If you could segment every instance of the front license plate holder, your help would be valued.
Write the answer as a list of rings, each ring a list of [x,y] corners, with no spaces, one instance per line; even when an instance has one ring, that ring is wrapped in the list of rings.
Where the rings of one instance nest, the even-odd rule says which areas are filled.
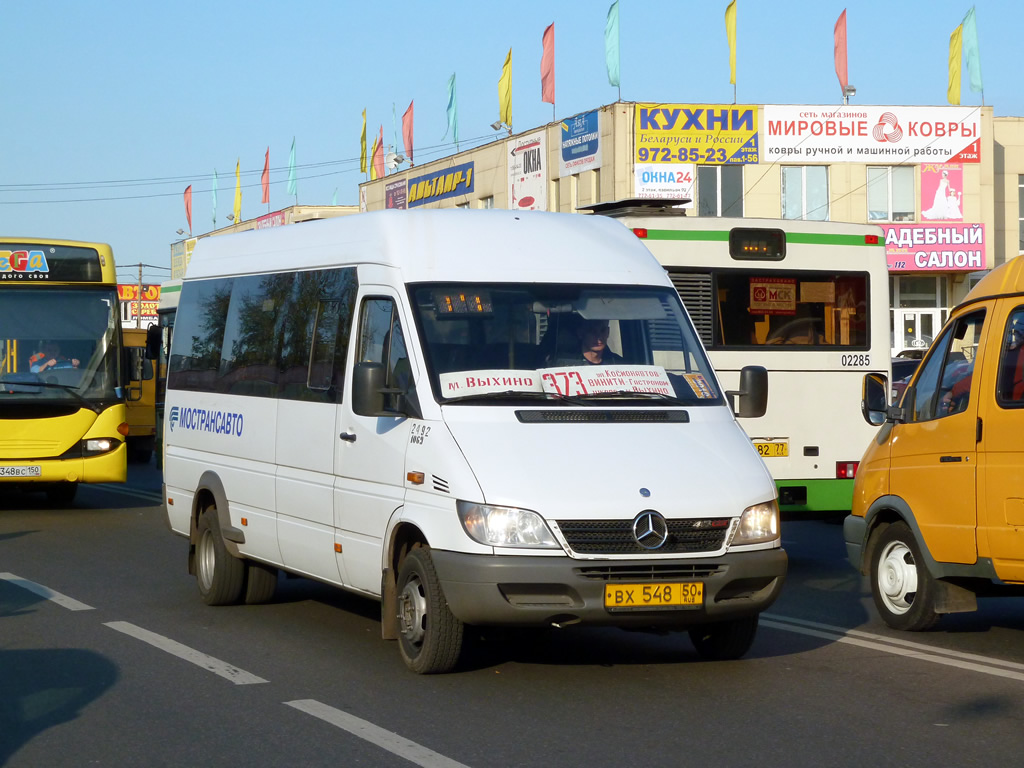
[[[41,465],[33,465],[11,466],[0,466],[0,478],[41,477]]]
[[[703,605],[704,590],[703,582],[657,582],[653,583],[605,583],[604,601],[605,609],[611,612],[624,611],[698,608]]]

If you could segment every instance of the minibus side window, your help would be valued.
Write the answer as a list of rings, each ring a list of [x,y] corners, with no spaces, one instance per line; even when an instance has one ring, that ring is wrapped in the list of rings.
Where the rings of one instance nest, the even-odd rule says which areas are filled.
[[[985,311],[978,311],[957,319],[947,332],[935,344],[916,383],[913,410],[913,421],[925,421],[956,414],[966,410],[972,388],[974,361],[985,315]]]
[[[357,360],[361,362],[378,362],[385,366],[386,374],[386,386],[409,392],[413,387],[413,379],[401,325],[394,302],[389,299],[367,299],[363,301],[359,330]]]
[[[1001,406],[1011,408],[1024,408],[1024,307],[1017,307],[1011,312],[1004,332],[997,386],[997,401]]]

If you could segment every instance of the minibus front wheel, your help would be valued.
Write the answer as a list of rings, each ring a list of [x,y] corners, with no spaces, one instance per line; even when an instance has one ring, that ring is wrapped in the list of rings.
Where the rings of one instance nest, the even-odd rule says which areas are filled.
[[[201,598],[205,604],[213,606],[233,604],[239,602],[244,584],[245,562],[228,554],[224,544],[215,505],[211,504],[204,509],[199,518],[196,531],[197,538],[195,558],[195,571]]]
[[[400,566],[397,585],[397,616],[400,652],[408,668],[420,674],[436,674],[451,671],[458,662],[464,635],[464,625],[450,611],[435,570],[429,548],[417,547],[409,552]]]
[[[690,639],[698,653],[703,659],[713,661],[736,660],[745,655],[753,643],[758,628],[759,616],[755,615],[697,626],[689,630]]]
[[[932,627],[939,617],[935,610],[936,583],[926,566],[917,541],[907,524],[901,521],[891,524],[882,531],[872,549],[871,584],[874,601],[882,618],[889,627],[904,631],[921,631]]]

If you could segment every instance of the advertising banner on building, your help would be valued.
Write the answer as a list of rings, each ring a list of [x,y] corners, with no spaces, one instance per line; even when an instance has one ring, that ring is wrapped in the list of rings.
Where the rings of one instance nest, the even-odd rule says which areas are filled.
[[[695,164],[638,164],[634,166],[634,197],[648,199],[668,199],[688,201],[677,207],[694,208],[694,194]]]
[[[582,171],[600,168],[602,163],[600,143],[599,111],[592,111],[561,121],[561,126],[559,165],[559,176],[563,177],[577,174]]]
[[[389,182],[385,185],[385,209],[407,209],[407,190],[406,181],[404,178],[400,180]]]
[[[410,208],[445,199],[472,193],[474,188],[474,162],[469,162],[452,167],[409,179],[407,194],[407,204]]]
[[[123,323],[135,324],[139,314],[139,284],[118,284],[118,292],[121,303],[121,318]],[[158,319],[157,312],[159,305],[161,285],[144,285],[142,287],[141,320],[144,326],[150,322],[156,323]]]
[[[278,211],[261,216],[256,219],[255,229],[260,230],[279,226],[283,226],[287,223],[286,216],[284,211]]]
[[[766,105],[764,109],[763,154],[766,160],[828,163],[849,162],[857,163],[898,162],[915,164],[941,162],[980,163],[980,107],[873,106],[853,107]]]
[[[545,132],[540,131],[510,139],[506,144],[509,153],[508,162],[508,208],[518,210],[547,210],[547,179],[546,166],[547,162]]]
[[[741,164],[758,162],[758,110],[756,106],[738,105],[673,104],[637,104],[635,111],[635,163]]]
[[[184,277],[194,248],[198,238],[190,238],[185,240],[176,242],[171,244],[171,279],[179,279]]]
[[[924,223],[920,224],[880,224],[885,234],[886,253],[889,270],[898,272],[947,271],[970,272],[987,268],[984,232],[984,225],[979,223],[943,224]]]
[[[963,170],[960,164],[951,163],[945,164],[928,163],[921,166],[921,218],[928,221],[941,220],[961,221],[963,217],[961,207],[963,188]]]

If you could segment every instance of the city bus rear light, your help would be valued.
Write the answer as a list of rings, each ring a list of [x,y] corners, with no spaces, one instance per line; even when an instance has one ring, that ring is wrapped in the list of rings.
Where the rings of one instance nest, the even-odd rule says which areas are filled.
[[[836,479],[853,479],[856,475],[859,464],[859,462],[836,462]]]
[[[876,245],[880,243],[879,236],[877,235],[865,235],[865,244]]]
[[[632,231],[638,238],[645,239],[648,237],[648,230],[645,228],[633,228]]]

